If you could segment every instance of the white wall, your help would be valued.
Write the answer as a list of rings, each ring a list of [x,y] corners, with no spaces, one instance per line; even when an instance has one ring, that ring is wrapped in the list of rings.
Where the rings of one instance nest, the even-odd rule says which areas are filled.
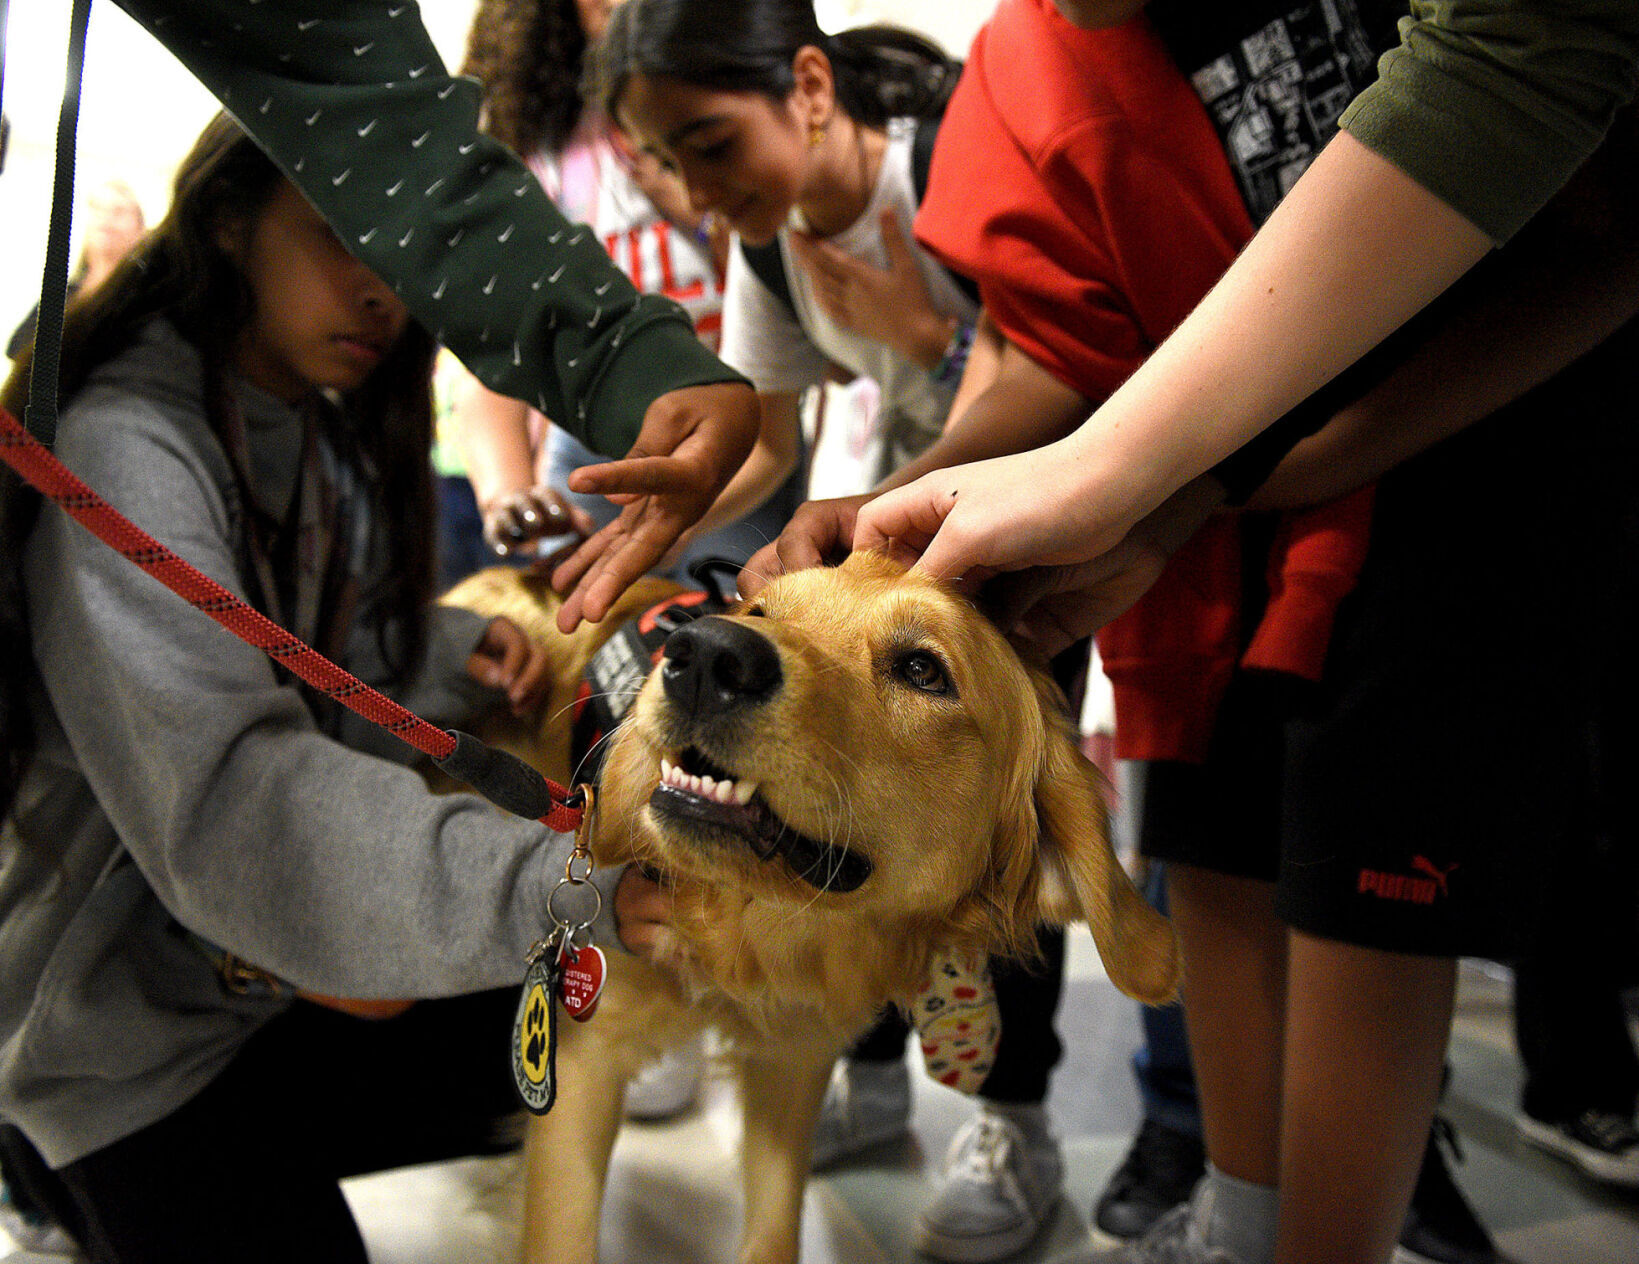
[[[86,190],[114,178],[124,179],[135,191],[151,224],[164,214],[172,169],[216,110],[214,99],[160,46],[110,2],[93,5],[81,106],[77,189]],[[55,136],[67,43],[67,4],[28,3],[10,5],[3,105],[12,125],[11,142],[0,184],[0,221],[7,245],[0,253],[0,342],[38,298],[50,204]],[[829,29],[876,20],[891,20],[928,32],[954,53],[963,53],[994,0],[818,0],[819,19]],[[474,0],[422,0],[422,17],[447,63],[459,62]]]

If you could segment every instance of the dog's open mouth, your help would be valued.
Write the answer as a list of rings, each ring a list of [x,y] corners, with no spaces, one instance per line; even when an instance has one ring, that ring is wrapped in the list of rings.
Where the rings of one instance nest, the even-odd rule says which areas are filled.
[[[661,759],[660,778],[649,805],[660,814],[725,830],[743,839],[761,860],[781,856],[799,878],[822,891],[847,892],[859,888],[873,869],[870,860],[837,844],[822,842],[791,828],[771,810],[754,781],[738,779],[694,747],[685,748],[674,761]]]

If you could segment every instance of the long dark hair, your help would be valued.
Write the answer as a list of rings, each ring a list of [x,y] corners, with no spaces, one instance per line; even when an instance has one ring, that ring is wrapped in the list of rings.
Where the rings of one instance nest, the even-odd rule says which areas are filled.
[[[469,32],[466,53],[459,73],[479,79],[485,92],[483,129],[524,158],[543,147],[555,153],[564,147],[584,112],[585,103],[580,86],[581,67],[587,43],[575,0],[479,0]]]
[[[250,222],[266,208],[284,180],[280,171],[225,113],[211,122],[177,169],[170,211],[94,292],[78,294],[65,313],[61,363],[61,399],[69,403],[95,369],[133,345],[148,322],[163,314],[202,355],[206,417],[221,435],[233,344],[253,314],[254,298],[238,266],[219,243],[225,227]],[[384,587],[369,595],[405,631],[389,661],[400,675],[414,668],[425,646],[426,606],[432,592],[434,504],[429,455],[432,434],[431,367],[436,348],[430,337],[412,323],[363,385],[343,398],[338,439],[370,484],[374,508],[390,541]],[[21,554],[40,510],[40,497],[7,468],[0,472],[0,811],[8,809],[35,742],[23,695],[32,657],[21,580]],[[0,404],[20,419],[27,405],[32,348],[17,362],[0,393]]]
[[[828,36],[818,25],[811,0],[624,0],[612,13],[604,36],[588,55],[585,93],[611,116],[629,78],[634,74],[675,79],[693,85],[730,91],[754,91],[781,102],[794,90],[793,60],[800,48],[811,45],[824,52],[832,65],[838,103],[850,119],[879,129],[895,116],[931,116],[942,111],[956,83],[961,66],[929,39],[906,29],[884,24],[856,27]]]

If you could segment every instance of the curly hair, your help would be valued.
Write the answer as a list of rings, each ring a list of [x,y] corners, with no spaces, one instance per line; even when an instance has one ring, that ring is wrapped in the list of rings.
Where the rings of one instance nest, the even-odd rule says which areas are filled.
[[[485,89],[484,130],[523,157],[543,147],[555,152],[563,148],[586,108],[579,81],[587,43],[575,0],[478,0],[460,73],[478,79]]]

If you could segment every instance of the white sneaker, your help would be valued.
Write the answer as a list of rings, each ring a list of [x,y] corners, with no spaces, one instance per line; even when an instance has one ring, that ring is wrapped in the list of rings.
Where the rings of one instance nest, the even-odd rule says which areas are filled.
[[[76,1261],[85,1259],[73,1239],[57,1224],[25,1212],[14,1203],[9,1187],[0,1182],[0,1233],[9,1236],[13,1244],[23,1251],[44,1256],[54,1256]]]
[[[982,1102],[975,1118],[958,1131],[947,1154],[945,1170],[932,1201],[923,1211],[918,1222],[917,1250],[955,1264],[985,1264],[1014,1254],[1035,1238],[1061,1191],[1063,1164],[1059,1146],[1046,1127],[1045,1116],[1030,1136],[1002,1112]]]
[[[1632,1116],[1591,1109],[1573,1118],[1555,1123],[1538,1120],[1523,1112],[1516,1116],[1516,1128],[1523,1139],[1572,1163],[1586,1174],[1600,1181],[1627,1188],[1639,1188],[1639,1130]]]
[[[682,1045],[667,1051],[644,1067],[627,1084],[624,1101],[624,1113],[628,1119],[651,1122],[669,1119],[692,1107],[698,1098],[704,1067],[703,1036],[697,1035]]]
[[[1207,1246],[1198,1209],[1209,1178],[1202,1178],[1190,1200],[1169,1210],[1141,1236],[1106,1253],[1095,1256],[1094,1264],[1240,1264],[1240,1260],[1226,1249]]]
[[[903,1058],[890,1062],[854,1061],[844,1058],[837,1061],[820,1110],[812,1141],[810,1165],[812,1171],[823,1170],[879,1144],[902,1138],[908,1132],[910,1113],[910,1076]]]

